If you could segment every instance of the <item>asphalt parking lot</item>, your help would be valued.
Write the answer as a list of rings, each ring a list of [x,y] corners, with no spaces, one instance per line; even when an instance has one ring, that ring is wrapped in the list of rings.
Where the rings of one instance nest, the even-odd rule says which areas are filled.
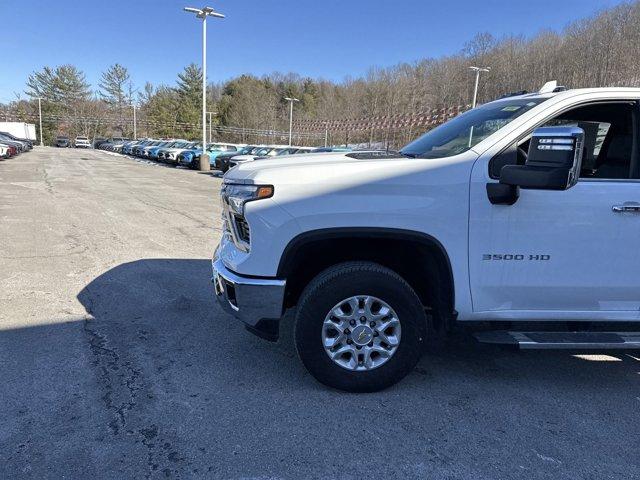
[[[276,345],[255,338],[218,309],[211,292],[209,259],[220,234],[218,196],[220,177],[154,165],[96,151],[39,148],[0,165],[0,478],[215,478],[298,479],[302,478],[551,479],[640,479],[640,353],[580,356],[565,352],[513,352],[458,342],[426,356],[412,375],[391,390],[362,396],[327,390],[308,376],[287,343]]]

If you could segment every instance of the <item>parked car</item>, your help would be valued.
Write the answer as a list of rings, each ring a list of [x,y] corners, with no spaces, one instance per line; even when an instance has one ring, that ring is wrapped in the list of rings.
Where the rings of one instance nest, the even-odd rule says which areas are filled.
[[[160,160],[159,156],[161,152],[163,153],[164,149],[172,148],[178,145],[185,144],[188,142],[185,140],[170,140],[159,146],[149,149],[149,158],[156,160]]]
[[[77,136],[75,139],[74,143],[74,147],[77,148],[91,148],[91,143],[88,137],[84,136]]]
[[[125,143],[122,148],[120,153],[127,155],[132,155],[134,150],[137,146],[144,145],[145,145],[150,141],[146,139],[137,139]]]
[[[265,154],[263,154],[264,150],[259,150],[254,156],[250,155],[238,157],[232,157],[228,163],[230,168],[240,163],[259,160],[269,159],[275,157],[290,157],[295,155],[294,160],[299,154],[310,153],[314,148],[291,146],[293,147],[279,147],[271,149]]]
[[[287,309],[295,309],[294,343],[303,364],[319,382],[338,389],[359,392],[385,389],[413,371],[427,342],[464,328],[482,342],[531,349],[563,348],[580,350],[640,348],[640,257],[637,253],[640,165],[637,149],[640,139],[637,121],[640,88],[603,88],[564,90],[552,81],[536,93],[514,96],[483,104],[433,129],[395,153],[368,158],[354,151],[303,155],[292,164],[276,159],[240,164],[225,175],[221,193],[225,229],[213,259],[213,281],[219,305],[265,339],[278,339],[280,320]]]
[[[16,147],[1,143],[0,144],[0,159],[8,159],[17,154],[17,150]]]
[[[123,146],[132,140],[124,138],[122,138],[118,137],[113,139],[111,150],[112,151],[119,153],[121,153]]]
[[[177,144],[170,148],[162,149],[160,154],[159,159],[165,163],[172,165],[178,165],[178,155],[183,152],[189,150],[198,149],[202,149],[202,144],[197,142],[182,142]]]
[[[216,160],[219,155],[226,153],[231,153],[229,154],[237,153],[238,149],[237,145],[218,143],[214,143],[207,146],[207,153],[209,157],[210,168],[215,169]],[[202,151],[200,147],[200,149],[185,151],[180,154],[180,164],[195,169],[199,168],[200,158]]]
[[[71,146],[71,142],[69,138],[70,137],[60,135],[56,137],[55,142],[55,146],[61,148],[70,148]]]
[[[157,151],[164,147],[171,145],[174,142],[169,140],[165,140],[163,141],[157,141],[136,150],[139,156],[145,158],[157,158]]]
[[[297,148],[285,146],[266,146],[258,149],[250,154],[235,156],[228,160],[228,168],[232,168],[241,163],[252,161],[260,157],[272,157],[280,155],[287,155],[293,153]]]
[[[248,155],[256,152],[264,146],[251,145],[247,145],[235,151],[223,152],[217,155],[215,159],[214,163],[212,167],[217,170],[225,172],[229,169],[229,160],[233,157],[237,155]]]
[[[16,150],[16,154],[21,153],[28,150],[28,143],[20,140],[16,140],[9,135],[10,134],[0,133],[0,142],[7,145],[14,147]]]
[[[94,137],[93,142],[93,148],[100,148],[100,147],[103,143],[107,142],[108,139],[104,137]]]
[[[17,142],[19,142],[25,146],[25,150],[31,150],[33,147],[33,141],[29,139],[19,137],[12,133],[4,131],[0,131],[0,135],[4,138]],[[22,124],[27,126],[30,124]],[[18,125],[21,125],[18,121]]]

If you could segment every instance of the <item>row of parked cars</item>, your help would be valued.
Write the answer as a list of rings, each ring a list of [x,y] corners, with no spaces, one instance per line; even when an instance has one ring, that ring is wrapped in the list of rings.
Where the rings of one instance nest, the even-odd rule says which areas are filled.
[[[148,139],[132,140],[121,138],[113,138],[96,144],[96,148],[128,155],[157,161],[176,166],[181,166],[195,169],[199,168],[200,157],[202,153],[202,142],[179,139]],[[350,149],[327,147],[320,148],[299,146],[277,145],[254,145],[223,143],[216,142],[207,145],[206,149],[211,169],[219,170],[225,172],[239,163],[251,161],[261,158],[326,151],[350,151]]]
[[[33,148],[33,144],[32,140],[17,137],[9,132],[0,132],[0,160],[4,160],[15,156],[19,154],[32,149]]]

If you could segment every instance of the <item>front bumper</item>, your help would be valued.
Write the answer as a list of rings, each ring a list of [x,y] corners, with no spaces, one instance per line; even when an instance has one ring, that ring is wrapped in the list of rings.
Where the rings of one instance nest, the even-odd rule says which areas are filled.
[[[228,269],[221,260],[214,256],[212,263],[213,274],[212,279],[214,286],[216,298],[223,309],[243,322],[250,331],[264,338],[274,341],[278,338],[279,321],[283,314],[286,281],[273,278],[255,278],[243,276],[235,273]]]

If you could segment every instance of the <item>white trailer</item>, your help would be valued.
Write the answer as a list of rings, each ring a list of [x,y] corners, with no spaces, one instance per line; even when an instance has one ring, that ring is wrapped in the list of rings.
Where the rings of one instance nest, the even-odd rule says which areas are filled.
[[[6,132],[18,138],[31,140],[36,141],[36,134],[35,125],[33,124],[21,122],[0,122],[0,132]]]

